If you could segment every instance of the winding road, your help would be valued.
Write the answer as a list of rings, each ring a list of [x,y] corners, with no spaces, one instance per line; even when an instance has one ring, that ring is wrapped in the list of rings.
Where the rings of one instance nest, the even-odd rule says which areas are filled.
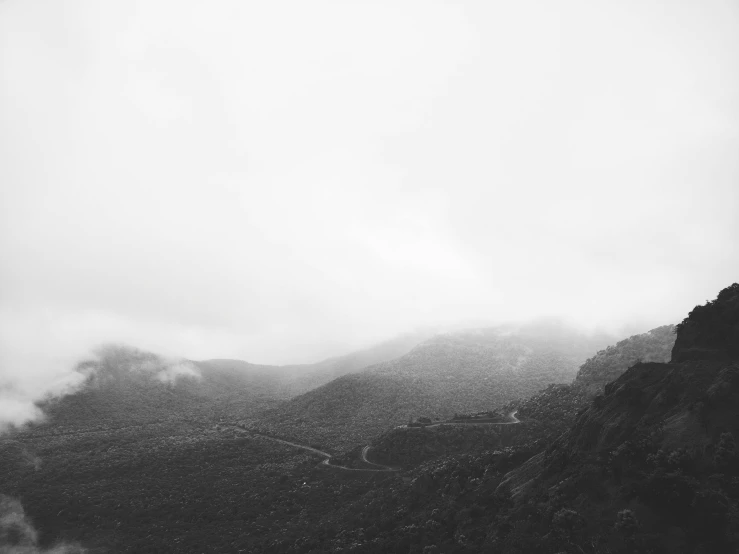
[[[372,462],[367,459],[367,454],[370,448],[369,444],[363,448],[361,454],[361,460],[370,465],[375,466],[379,469],[371,468],[352,468],[329,463],[333,456],[328,453],[306,445],[303,445],[256,432],[250,432],[239,427],[235,426],[228,426],[242,433],[256,435],[266,439],[281,443],[302,449],[321,456],[325,458],[320,464],[335,469],[347,471],[376,472],[396,472],[400,469]]]
[[[521,423],[520,421],[516,416],[518,410],[515,410],[508,415],[511,421],[503,422],[475,421],[445,421],[428,425],[412,426],[404,425],[398,426],[398,428],[421,429],[426,429],[436,427],[443,425],[458,426],[481,425],[508,425]]]
[[[368,472],[396,472],[401,470],[399,469],[369,461],[367,456],[371,447],[367,445],[362,448],[360,457],[362,462],[377,468],[352,468],[344,466],[331,464],[330,461],[333,457],[331,454],[306,445],[301,444],[274,437],[254,431],[250,431],[234,425],[230,425],[227,427],[242,433],[254,435],[270,440],[305,450],[323,457],[321,464],[337,470]],[[503,422],[467,422],[451,421],[441,422],[416,428],[420,429],[435,427],[442,425],[508,425],[521,423],[516,416],[518,410],[515,410],[508,415],[511,421]],[[417,427],[399,426],[402,428],[415,428]]]

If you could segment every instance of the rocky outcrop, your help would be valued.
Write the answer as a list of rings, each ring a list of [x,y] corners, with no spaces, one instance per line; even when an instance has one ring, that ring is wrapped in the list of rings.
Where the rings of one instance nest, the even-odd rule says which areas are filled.
[[[739,359],[739,283],[734,283],[719,293],[717,299],[702,306],[696,306],[685,320],[678,325],[677,337],[672,353],[672,362],[679,362],[694,360],[716,360]]]
[[[699,464],[709,464],[710,450],[724,433],[739,437],[739,313],[739,285],[735,284],[720,292],[716,300],[695,309],[677,328],[677,336],[671,363],[636,363],[617,379],[605,386],[604,393],[595,397],[586,409],[578,415],[572,428],[556,440],[546,452],[506,475],[499,488],[520,498],[535,480],[557,479],[562,469],[606,459],[623,444],[647,438],[665,451],[692,450]]]

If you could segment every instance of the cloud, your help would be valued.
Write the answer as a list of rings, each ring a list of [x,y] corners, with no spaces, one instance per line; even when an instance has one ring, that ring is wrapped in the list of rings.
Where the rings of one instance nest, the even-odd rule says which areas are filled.
[[[119,344],[111,344],[99,346],[86,353],[81,345],[88,344],[92,337],[74,334],[71,338],[77,339],[78,344],[67,343],[64,348],[52,342],[39,342],[35,345],[43,352],[52,352],[55,356],[33,355],[18,349],[6,349],[2,359],[4,371],[0,375],[0,433],[14,427],[19,427],[28,422],[42,422],[45,416],[37,403],[52,397],[59,397],[73,393],[87,386],[104,386],[107,379],[122,372],[143,373],[164,384],[172,385],[180,378],[201,379],[200,372],[193,363],[178,357],[162,356]],[[18,371],[15,364],[23,364],[24,371]],[[15,359],[7,353],[15,354]]]
[[[25,513],[21,503],[18,499],[6,495],[0,494],[0,552],[7,554],[83,554],[87,550],[78,545],[62,543],[48,548],[43,548],[38,545],[38,533]]]
[[[143,351],[129,346],[118,344],[109,344],[95,349],[95,359],[85,361],[78,366],[79,370],[85,374],[87,382],[104,382],[107,376],[129,373],[143,373],[162,383],[173,385],[178,378],[201,379],[200,372],[193,362],[179,358],[167,358],[156,354]]]
[[[172,384],[180,377],[201,378],[200,374],[196,367],[190,362],[175,362],[165,366],[163,370],[161,370],[156,373],[156,379],[163,383]]]
[[[20,426],[28,421],[40,420],[43,416],[41,410],[35,405],[31,399],[14,397],[13,392],[6,389],[0,393],[0,433],[8,429],[9,426]]]

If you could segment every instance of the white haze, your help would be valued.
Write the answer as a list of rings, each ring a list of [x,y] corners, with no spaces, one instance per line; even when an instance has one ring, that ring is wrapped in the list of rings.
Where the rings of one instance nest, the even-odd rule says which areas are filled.
[[[88,550],[76,544],[58,543],[48,548],[43,548],[38,545],[38,532],[26,514],[19,499],[0,494],[0,544],[13,544],[13,546],[5,546],[0,551],[4,554],[85,554]],[[13,541],[9,540],[9,536],[13,536]]]
[[[80,382],[70,369],[100,343],[123,342],[170,356],[240,358],[257,363],[307,362],[345,352],[420,326],[560,316],[585,328],[638,329],[674,322],[739,277],[739,8],[734,0],[656,1],[370,1],[4,0],[0,6],[0,413],[33,417],[33,404],[10,408],[11,399],[67,390]]]

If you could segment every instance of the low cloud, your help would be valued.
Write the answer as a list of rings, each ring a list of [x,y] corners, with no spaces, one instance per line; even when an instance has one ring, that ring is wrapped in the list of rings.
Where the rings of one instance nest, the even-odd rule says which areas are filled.
[[[12,390],[7,389],[0,392],[0,432],[6,431],[9,426],[19,426],[28,421],[39,420],[42,418],[43,414],[33,401],[29,399],[14,397]]]
[[[44,549],[38,544],[39,540],[38,533],[27,516],[20,501],[15,498],[6,495],[0,494],[0,554],[82,554],[88,551],[84,548],[75,544],[60,543]]]
[[[85,375],[88,382],[104,381],[107,376],[117,375],[127,372],[145,374],[164,384],[173,385],[178,378],[189,378],[200,379],[201,375],[198,369],[192,362],[179,358],[168,357],[145,351],[126,345],[116,344],[108,344],[95,349],[95,358],[81,363],[77,366],[77,370]]]
[[[163,383],[170,384],[174,384],[175,380],[180,377],[200,378],[201,376],[196,367],[191,362],[183,361],[175,362],[165,366],[165,367],[156,373],[156,379]]]
[[[75,362],[52,361],[41,357],[28,357],[24,360],[27,364],[28,372],[20,376],[12,373],[0,374],[0,433],[30,422],[42,422],[45,416],[38,404],[47,399],[74,393],[87,386],[104,386],[106,381],[127,372],[146,374],[158,383],[174,385],[177,379],[186,378],[200,379],[201,375],[192,362],[179,358],[162,356],[120,344],[109,344],[94,348],[90,354],[80,355]]]

